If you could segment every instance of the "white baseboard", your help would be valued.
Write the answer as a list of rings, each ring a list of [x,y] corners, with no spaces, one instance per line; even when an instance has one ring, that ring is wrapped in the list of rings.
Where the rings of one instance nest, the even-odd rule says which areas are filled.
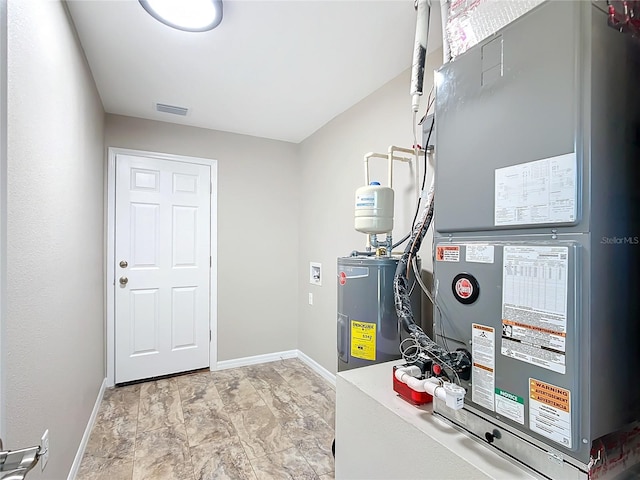
[[[313,370],[324,378],[328,381],[335,387],[336,383],[336,376],[329,371],[314,360],[302,352],[298,350],[297,353],[298,358],[306,364]]]
[[[91,434],[93,428],[96,420],[97,416],[105,391],[107,384],[107,379],[105,378],[98,393],[96,401],[92,412],[86,427],[78,449],[69,473],[67,479],[68,480],[75,480]]]
[[[221,370],[246,366],[270,362],[298,357],[298,350],[289,350],[291,351],[286,351],[241,358],[222,361],[218,361],[215,368],[212,370]]]
[[[335,386],[336,379],[335,375],[331,373],[314,360],[299,350],[286,351],[228,360],[217,362],[216,367],[212,368],[213,371],[240,367],[265,363],[281,360],[283,359],[298,358],[306,364],[313,370]]]

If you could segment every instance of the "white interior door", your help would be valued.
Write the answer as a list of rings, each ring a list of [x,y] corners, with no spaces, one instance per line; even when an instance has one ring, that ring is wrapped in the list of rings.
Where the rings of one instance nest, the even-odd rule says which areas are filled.
[[[211,178],[210,166],[169,160],[118,154],[116,158],[115,241],[115,383],[121,383],[202,368],[209,367],[210,318],[211,218],[210,212]]]

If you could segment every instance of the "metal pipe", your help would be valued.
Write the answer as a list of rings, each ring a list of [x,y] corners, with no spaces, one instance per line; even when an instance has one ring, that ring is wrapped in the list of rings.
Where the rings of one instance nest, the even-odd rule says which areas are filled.
[[[353,250],[350,255],[351,257],[362,256],[373,256],[374,254],[374,252],[368,251],[361,251]]]
[[[392,234],[390,231],[388,234],[387,232],[385,244],[387,251],[387,257],[391,257],[392,253],[392,247],[393,243],[392,238]]]

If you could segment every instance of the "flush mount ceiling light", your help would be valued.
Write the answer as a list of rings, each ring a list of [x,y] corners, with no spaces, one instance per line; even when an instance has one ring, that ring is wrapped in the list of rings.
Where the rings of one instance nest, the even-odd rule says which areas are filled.
[[[161,22],[169,26],[183,31],[198,32],[207,31],[216,27],[222,21],[222,0],[139,0],[140,3],[148,13]]]

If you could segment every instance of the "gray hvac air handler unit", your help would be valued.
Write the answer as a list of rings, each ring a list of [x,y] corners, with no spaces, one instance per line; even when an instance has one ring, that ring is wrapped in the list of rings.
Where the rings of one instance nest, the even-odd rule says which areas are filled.
[[[449,350],[464,348],[473,353],[472,379],[460,382],[467,390],[464,410],[453,411],[437,400],[436,413],[548,478],[581,478],[598,466],[601,438],[639,419],[640,265],[640,58],[637,40],[607,26],[606,2],[548,0],[436,71],[437,162],[435,203],[434,274],[439,308],[434,311],[435,340]]]
[[[337,328],[338,371],[342,371],[401,358],[399,348],[401,336],[394,303],[393,280],[398,262],[398,258],[383,256],[376,257],[356,256],[338,258],[337,264],[338,280],[338,311]],[[419,319],[420,307],[420,289],[417,285],[411,298],[413,312]]]

